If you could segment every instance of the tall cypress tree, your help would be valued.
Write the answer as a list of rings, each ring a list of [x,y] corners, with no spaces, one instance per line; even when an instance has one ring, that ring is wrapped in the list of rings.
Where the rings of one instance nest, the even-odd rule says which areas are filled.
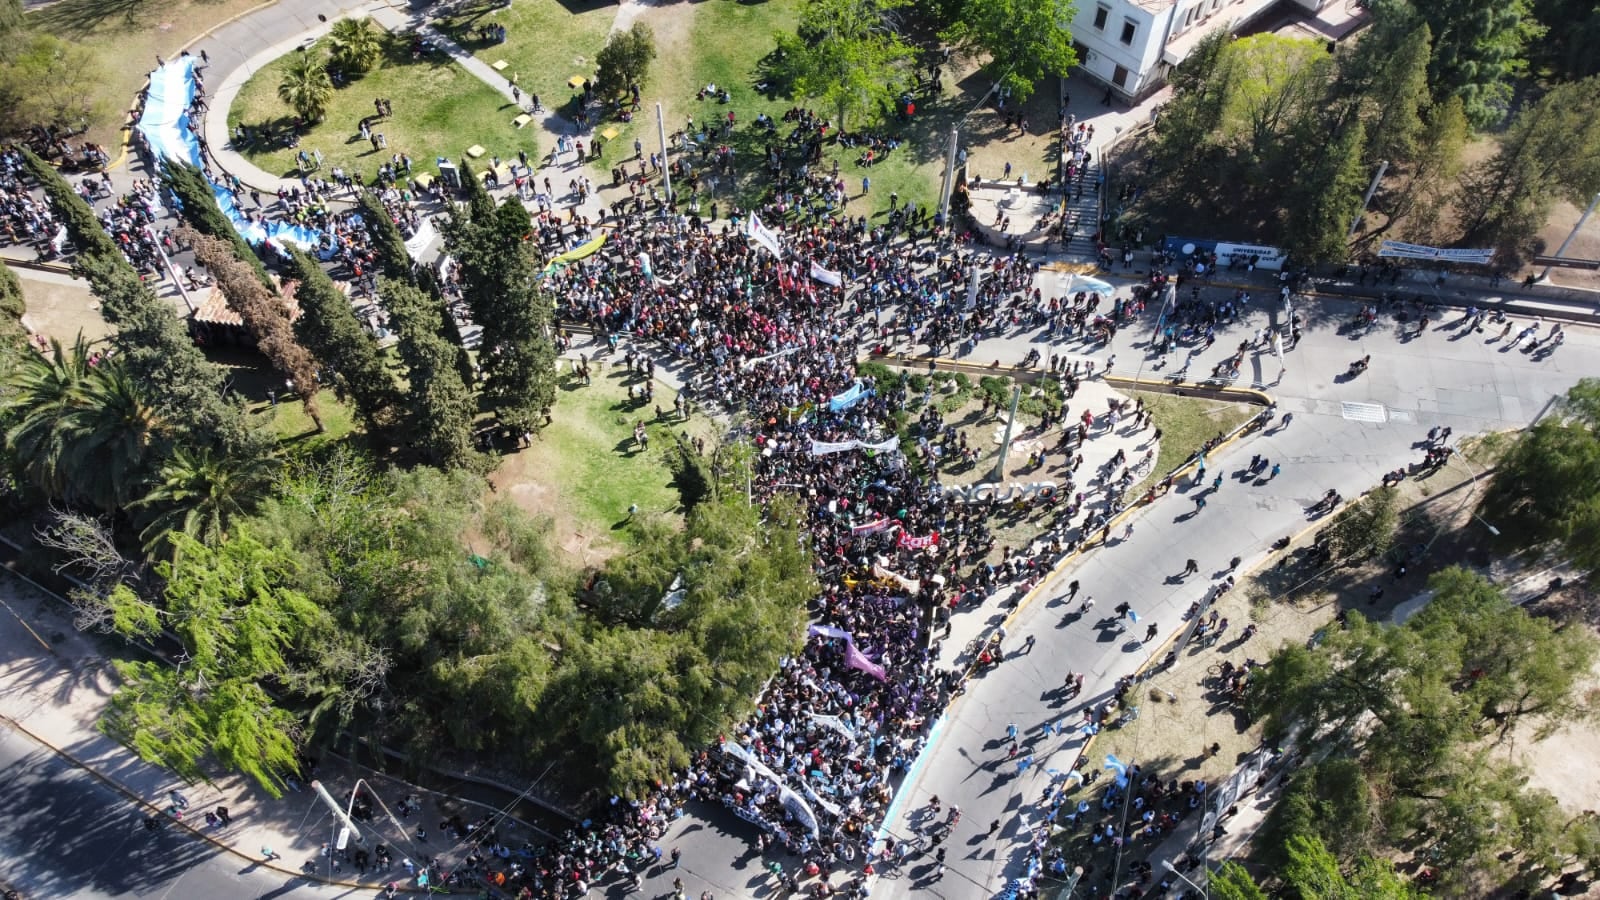
[[[276,293],[278,288],[269,276],[261,260],[222,211],[218,204],[210,184],[199,169],[189,164],[168,160],[163,168],[161,178],[164,185],[177,197],[179,215],[198,232],[231,243],[239,259],[252,267],[257,276],[269,291]]]
[[[361,191],[357,200],[367,232],[377,253],[383,274],[390,278],[411,281],[414,267],[414,261],[405,245],[404,239],[389,212],[378,197],[369,191]]]
[[[463,267],[464,297],[477,324],[484,330],[479,355],[484,398],[506,424],[518,431],[537,431],[555,400],[555,355],[551,322],[552,305],[535,282],[536,266],[527,238],[533,228],[527,212],[518,201],[508,201],[497,208],[474,197],[469,203],[467,216],[455,215],[446,230],[446,244]]]
[[[407,281],[380,277],[380,290],[390,315],[390,322],[399,338],[399,355],[407,369],[410,391],[404,403],[407,436],[430,462],[444,469],[467,467],[475,458],[471,434],[475,406],[472,394],[455,368],[458,348],[441,336],[440,309],[433,298]]]
[[[353,400],[370,433],[378,435],[391,426],[399,398],[397,388],[381,357],[376,341],[356,317],[349,298],[338,288],[312,257],[296,248],[290,251],[290,269],[298,281],[296,295],[302,314],[295,324],[296,337],[322,362],[333,369],[336,381]]]

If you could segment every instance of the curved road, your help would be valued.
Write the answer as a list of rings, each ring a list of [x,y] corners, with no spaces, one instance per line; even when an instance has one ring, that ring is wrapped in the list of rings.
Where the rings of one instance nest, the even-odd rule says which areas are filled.
[[[1134,517],[1134,539],[1090,552],[1079,564],[1059,574],[1008,624],[1007,650],[1016,653],[1027,635],[1038,643],[971,684],[948,712],[925,756],[901,790],[888,829],[900,838],[913,838],[932,794],[963,809],[961,825],[945,844],[949,871],[935,881],[933,859],[923,856],[874,887],[874,897],[928,896],[962,898],[993,896],[1022,872],[1029,834],[1042,820],[1041,794],[1052,779],[1046,768],[1069,769],[1084,744],[1076,727],[1084,704],[1106,700],[1116,680],[1165,650],[1164,640],[1232,556],[1243,556],[1245,569],[1266,555],[1273,540],[1298,533],[1310,524],[1305,509],[1331,487],[1350,498],[1378,483],[1384,473],[1419,459],[1419,443],[1434,424],[1453,427],[1455,437],[1526,425],[1583,375],[1600,371],[1600,330],[1568,324],[1566,345],[1543,362],[1491,340],[1499,327],[1477,335],[1448,327],[1463,313],[1448,309],[1433,315],[1445,321],[1420,338],[1408,337],[1389,322],[1360,339],[1339,335],[1337,327],[1356,307],[1336,300],[1304,308],[1305,338],[1287,359],[1288,371],[1270,390],[1292,423],[1249,438],[1208,460],[1207,489],[1214,474],[1224,474],[1224,484],[1198,513],[1188,483]],[[1192,372],[1205,372],[1270,317],[1261,310],[1220,333],[1215,348],[1193,360]],[[1146,322],[1117,336],[1118,373],[1131,375],[1150,325]],[[1096,614],[1074,622],[1061,595],[1072,578],[1097,599]],[[1036,338],[1026,335],[985,343],[978,358],[1019,358]],[[1238,476],[1255,452],[1283,465],[1282,475],[1264,483]],[[1035,766],[1022,773],[1006,756],[1008,723],[1021,726],[1022,755],[1034,753]],[[1272,383],[1280,364],[1269,352],[1245,364],[1243,380]],[[1114,604],[1130,602],[1142,621],[1125,632],[1101,620]],[[1083,695],[1070,702],[1056,693],[1069,669],[1086,672]],[[1353,379],[1343,376],[1350,361],[1372,353],[1372,369]],[[1203,673],[1181,670],[1171,677],[1180,693]],[[998,622],[999,614],[987,607],[968,619],[968,634],[977,632],[976,617]],[[1126,853],[1127,862],[1150,854],[1152,848],[1137,844]],[[1179,577],[1187,558],[1199,560],[1199,574]],[[960,648],[967,639],[960,624],[946,647]],[[1151,621],[1160,635],[1147,646],[1139,642]],[[1045,733],[1043,724],[1066,725],[1069,737]]]

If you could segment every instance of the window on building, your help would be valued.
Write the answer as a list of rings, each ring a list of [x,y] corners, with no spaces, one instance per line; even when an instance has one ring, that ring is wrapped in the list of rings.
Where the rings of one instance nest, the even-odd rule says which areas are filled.
[[[1125,19],[1123,25],[1120,39],[1123,44],[1130,45],[1133,43],[1137,29],[1137,23],[1130,19]]]
[[[1198,7],[1191,7],[1186,13],[1182,25],[1179,30],[1185,30],[1190,27],[1194,20]]]
[[[1130,74],[1128,70],[1120,65],[1114,67],[1113,82],[1118,88],[1126,88],[1126,83]]]
[[[1109,8],[1103,5],[1099,5],[1096,10],[1093,25],[1098,30],[1104,31],[1109,15]]]

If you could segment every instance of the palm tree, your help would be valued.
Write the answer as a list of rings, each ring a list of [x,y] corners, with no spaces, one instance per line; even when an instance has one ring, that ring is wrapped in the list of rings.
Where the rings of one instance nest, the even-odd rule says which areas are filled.
[[[344,19],[334,25],[329,34],[332,64],[338,69],[349,74],[359,74],[367,72],[377,64],[382,52],[382,44],[378,33],[372,29],[370,19],[362,17]]]
[[[153,515],[141,534],[147,552],[157,553],[172,532],[181,532],[206,544],[214,544],[222,539],[234,519],[253,510],[267,494],[277,467],[277,459],[263,454],[215,455],[209,447],[196,451],[180,446],[160,468],[148,493],[132,505]]]
[[[71,469],[65,464],[69,431],[65,426],[81,401],[86,384],[93,375],[87,343],[80,332],[70,353],[65,351],[58,340],[53,340],[48,354],[19,354],[15,365],[6,373],[0,407],[15,423],[6,433],[6,441],[27,478],[51,497],[66,495]]]
[[[111,511],[123,508],[141,494],[165,429],[155,408],[119,360],[95,365],[92,376],[84,385],[80,402],[66,421],[67,443],[64,460],[70,471],[69,500],[85,502],[103,510]]]
[[[319,120],[323,117],[332,98],[334,88],[329,76],[320,51],[314,47],[302,51],[290,62],[277,89],[278,97],[292,108],[308,124]]]

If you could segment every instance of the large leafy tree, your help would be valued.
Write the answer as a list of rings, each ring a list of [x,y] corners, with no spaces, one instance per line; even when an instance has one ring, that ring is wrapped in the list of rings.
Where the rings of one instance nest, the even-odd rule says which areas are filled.
[[[178,668],[155,662],[120,662],[115,665],[123,681],[107,710],[101,726],[146,759],[190,778],[201,778],[208,757],[253,779],[274,796],[281,796],[286,777],[297,771],[298,727],[294,714],[273,702],[262,686],[263,680],[288,678],[307,662],[300,656],[316,632],[327,627],[326,614],[296,588],[292,558],[241,532],[212,548],[182,533],[174,533],[175,560],[157,567],[166,585],[159,601],[148,601],[122,585],[110,597],[118,629],[129,636],[150,637],[165,627],[183,641],[186,659]]]
[[[1460,866],[1494,866],[1498,850],[1523,850],[1499,824],[1516,815],[1533,816],[1539,804],[1529,799],[1515,770],[1492,761],[1492,744],[1526,722],[1543,732],[1584,713],[1586,701],[1574,689],[1595,658],[1595,640],[1580,629],[1562,629],[1509,603],[1498,589],[1476,574],[1452,568],[1431,578],[1432,601],[1402,627],[1375,625],[1357,615],[1313,649],[1292,646],[1279,651],[1249,690],[1253,709],[1266,715],[1268,735],[1281,735],[1293,723],[1329,747],[1333,755],[1292,781],[1286,799],[1275,811],[1270,833],[1286,841],[1297,834],[1313,834],[1332,846],[1359,849],[1380,833],[1394,841],[1422,832],[1449,836],[1438,844],[1442,854]],[[1541,828],[1529,820],[1529,834]]]
[[[541,752],[551,742],[559,744],[565,724],[533,715],[549,672],[571,645],[558,630],[573,617],[566,576],[548,563],[548,523],[530,519],[507,505],[482,506],[486,483],[472,473],[425,468],[379,473],[350,454],[338,454],[327,459],[291,466],[249,527],[299,560],[300,584],[350,638],[331,655],[335,662],[307,691],[316,705],[319,731],[383,736],[419,758],[450,749]],[[381,665],[372,648],[383,648]]]
[[[1563,79],[1578,79],[1600,74],[1600,4],[1590,0],[1533,0],[1532,11],[1535,19],[1547,29],[1541,39],[1530,44],[1528,50],[1537,65],[1546,66]]]
[[[390,315],[391,325],[399,339],[399,356],[406,367],[409,389],[405,398],[406,431],[410,440],[428,461],[445,469],[466,466],[478,459],[472,444],[472,426],[475,403],[472,393],[462,381],[456,366],[458,348],[443,337],[440,308],[433,298],[409,282],[386,278],[380,279],[380,291]]]
[[[1348,52],[1339,54],[1336,79],[1331,92],[1338,107],[1340,125],[1355,117],[1366,123],[1368,140],[1364,162],[1370,166],[1383,159],[1395,163],[1413,158],[1424,129],[1424,115],[1430,103],[1427,67],[1432,44],[1431,31],[1408,4],[1381,0],[1372,7],[1373,23]]]
[[[105,111],[100,90],[105,79],[104,69],[98,57],[85,47],[44,32],[8,31],[0,25],[0,101],[0,133],[21,135],[28,127],[40,125],[74,127],[98,123]]]
[[[334,89],[321,49],[314,47],[302,49],[295,54],[286,68],[277,88],[278,98],[290,107],[302,119],[309,123],[320,121],[332,99]]]
[[[596,58],[598,87],[609,94],[620,94],[633,85],[640,85],[644,82],[650,63],[657,56],[653,31],[644,22],[635,22],[630,28],[613,32]]]
[[[371,20],[363,16],[342,19],[333,26],[328,35],[331,64],[341,72],[359,75],[370,71],[378,62],[382,55],[382,37],[372,26]]]
[[[1586,569],[1600,568],[1600,457],[1600,379],[1585,378],[1572,388],[1557,409],[1524,432],[1502,459],[1478,512],[1503,530],[1530,542],[1563,541],[1568,555]]]
[[[1415,12],[1430,28],[1432,40],[1428,79],[1436,102],[1455,95],[1462,98],[1469,121],[1481,128],[1497,123],[1504,115],[1511,96],[1511,79],[1525,68],[1524,47],[1539,31],[1529,12],[1529,0],[1438,0],[1414,5]]]
[[[294,292],[302,315],[294,322],[294,331],[300,342],[331,369],[337,384],[354,400],[357,410],[373,434],[379,434],[390,426],[399,397],[395,383],[380,355],[376,341],[357,318],[349,300],[314,259],[301,250],[291,250],[290,268],[298,279]]]
[[[25,299],[20,281],[9,266],[0,261],[0,347],[19,348],[26,345],[27,339],[26,331],[21,321],[26,309]]]
[[[1049,76],[1064,76],[1078,62],[1069,27],[1076,12],[1071,0],[965,0],[954,22],[944,33],[944,38],[972,55],[988,56],[983,71],[1021,102],[1030,97],[1039,82]]]
[[[1553,201],[1560,198],[1582,205],[1600,189],[1600,75],[1577,82],[1558,85],[1522,111],[1504,137],[1496,154],[1469,175],[1458,198],[1465,243],[1489,242],[1514,251],[1523,248],[1543,224]]]
[[[800,96],[813,99],[834,112],[836,126],[845,129],[855,116],[873,119],[893,103],[913,52],[900,35],[891,18],[893,11],[908,4],[908,0],[807,0],[797,32],[777,34],[774,75]]]
[[[307,349],[296,340],[288,309],[278,294],[264,286],[251,268],[236,256],[234,244],[185,228],[180,229],[181,238],[192,247],[197,261],[213,275],[230,308],[240,315],[245,327],[256,340],[258,349],[288,381],[318,433],[325,431],[317,400],[319,389],[316,361]]]
[[[1359,120],[1346,126],[1322,152],[1307,160],[1287,197],[1283,244],[1295,258],[1303,262],[1339,262],[1347,257],[1346,236],[1350,223],[1361,210],[1362,192],[1368,179],[1362,162],[1367,129]]]
[[[589,751],[589,763],[608,776],[611,790],[633,792],[685,765],[692,750],[715,740],[729,725],[750,712],[755,697],[782,657],[796,651],[802,639],[805,603],[818,590],[807,553],[799,539],[800,520],[793,504],[775,503],[766,512],[747,506],[742,497],[729,496],[695,505],[682,532],[661,536],[639,553],[612,561],[597,584],[600,613],[628,624],[594,629],[581,654],[557,673],[545,706],[552,721],[574,721],[575,738]],[[676,606],[667,602],[669,593],[677,594]]]

